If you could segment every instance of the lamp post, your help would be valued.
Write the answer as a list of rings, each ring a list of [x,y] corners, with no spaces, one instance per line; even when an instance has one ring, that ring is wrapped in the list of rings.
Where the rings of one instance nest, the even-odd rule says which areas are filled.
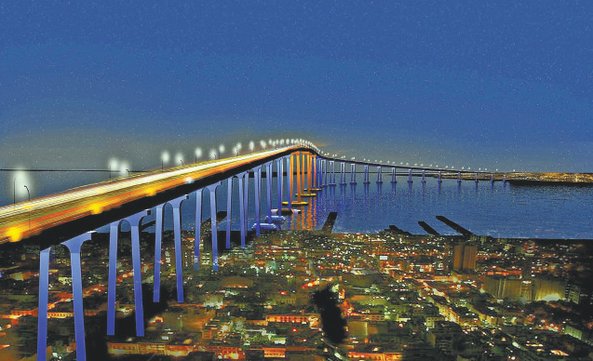
[[[28,195],[28,200],[30,203],[31,199],[31,194],[29,189],[27,185],[24,185],[24,187],[27,191]],[[29,209],[28,215],[28,219],[29,231],[31,227],[31,216],[30,214],[31,210]]]
[[[24,188],[27,190],[28,194],[28,200],[30,203],[31,199],[31,195],[30,190],[27,185],[24,185]]]
[[[161,154],[161,167],[162,171],[164,169],[164,165],[168,163],[170,159],[170,154],[168,151],[164,150]]]

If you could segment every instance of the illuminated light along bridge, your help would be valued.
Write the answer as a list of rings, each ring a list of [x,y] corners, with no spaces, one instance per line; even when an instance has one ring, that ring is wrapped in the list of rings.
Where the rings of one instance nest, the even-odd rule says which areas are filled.
[[[161,251],[163,228],[163,209],[166,204],[172,206],[177,302],[184,303],[181,236],[181,204],[189,200],[189,194],[196,193],[195,214],[194,268],[199,266],[199,250],[201,239],[202,200],[206,188],[211,210],[212,250],[212,268],[218,270],[217,192],[224,181],[227,194],[225,248],[231,248],[231,211],[233,203],[233,182],[238,184],[239,222],[241,248],[246,246],[249,184],[252,174],[254,179],[255,203],[255,233],[258,237],[262,230],[275,230],[284,219],[281,215],[297,212],[296,207],[308,204],[305,199],[328,187],[357,183],[358,166],[362,166],[363,183],[371,183],[371,173],[376,173],[376,183],[382,183],[384,174],[394,184],[398,175],[407,175],[407,181],[411,184],[414,177],[420,177],[423,184],[429,176],[439,179],[456,177],[459,182],[466,179],[481,180],[505,180],[501,173],[398,165],[337,159],[325,156],[311,143],[304,143],[222,159],[159,170],[76,188],[63,192],[0,208],[0,245],[6,248],[19,241],[40,244],[37,352],[38,360],[45,361],[47,357],[49,262],[52,247],[61,244],[69,249],[71,262],[74,325],[77,361],[86,360],[81,259],[80,254],[83,243],[91,239],[91,233],[98,228],[109,225],[109,264],[107,294],[107,335],[114,335],[115,331],[118,233],[121,222],[129,223],[131,231],[132,257],[136,336],[144,336],[144,321],[140,253],[140,227],[143,219],[150,213],[155,215],[155,243],[153,301],[160,302]],[[277,207],[272,208],[272,184],[275,172],[277,185]],[[264,197],[266,215],[263,222],[261,211]],[[265,172],[266,187],[261,183]]]

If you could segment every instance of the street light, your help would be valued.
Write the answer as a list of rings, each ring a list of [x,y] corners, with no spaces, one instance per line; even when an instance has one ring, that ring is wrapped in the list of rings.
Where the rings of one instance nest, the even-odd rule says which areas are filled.
[[[168,163],[170,160],[170,153],[166,150],[161,153],[161,165],[162,169],[164,169],[164,165]]]
[[[176,163],[179,163],[180,165],[184,165],[184,157],[182,153],[180,152],[178,152],[175,156]]]
[[[126,171],[128,176],[130,173],[130,167],[129,163],[125,162],[121,162],[119,166],[120,166],[119,170],[120,176],[122,176],[126,175]]]
[[[24,185],[24,187],[27,191],[28,195],[28,200],[30,203],[31,199],[31,195],[30,190],[27,185]]]
[[[119,162],[117,158],[110,158],[108,163],[109,173],[109,177],[111,180],[112,176],[112,172],[117,170],[119,165]]]
[[[16,204],[17,202],[17,196],[21,197],[23,192],[20,186],[24,184],[31,184],[32,180],[28,173],[24,170],[19,168],[14,172],[13,177],[13,203]]]
[[[195,158],[195,162],[196,162],[202,157],[203,153],[202,149],[200,147],[196,147],[194,152]]]

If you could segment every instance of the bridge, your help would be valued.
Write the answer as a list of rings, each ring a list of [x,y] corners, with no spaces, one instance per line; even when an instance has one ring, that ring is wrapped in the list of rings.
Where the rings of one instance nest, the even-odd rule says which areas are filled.
[[[160,286],[163,225],[163,209],[167,203],[173,210],[173,224],[177,302],[184,303],[181,236],[181,205],[189,200],[189,195],[195,195],[195,237],[193,249],[194,267],[199,267],[203,198],[205,189],[210,206],[212,257],[213,270],[218,271],[218,234],[217,213],[220,207],[217,203],[217,193],[226,192],[226,211],[225,248],[231,249],[232,216],[233,202],[239,202],[240,247],[245,247],[247,234],[252,229],[258,237],[262,231],[278,230],[286,214],[298,212],[297,208],[308,204],[306,199],[327,188],[357,182],[357,175],[361,173],[365,184],[371,183],[371,173],[376,174],[376,183],[382,183],[384,174],[395,184],[398,175],[405,175],[410,185],[416,176],[426,183],[426,177],[435,177],[439,183],[444,178],[471,179],[477,182],[483,179],[504,180],[504,174],[483,171],[457,170],[448,168],[408,166],[332,158],[308,141],[297,141],[292,144],[275,148],[227,158],[134,174],[130,177],[106,181],[0,208],[0,246],[5,247],[24,242],[40,245],[37,344],[37,360],[46,361],[47,354],[49,269],[51,248],[61,244],[70,251],[73,303],[73,312],[77,360],[86,360],[81,259],[81,246],[90,240],[94,231],[105,226],[109,227],[109,261],[107,295],[107,335],[115,335],[118,233],[122,222],[129,224],[131,232],[133,282],[136,336],[144,336],[144,322],[140,244],[140,230],[143,220],[149,215],[155,218],[153,302],[160,302]],[[248,225],[250,179],[254,178],[255,203],[253,207],[255,222],[252,227]],[[272,194],[272,182],[277,182],[275,201]],[[238,185],[238,194],[234,194],[234,184]]]

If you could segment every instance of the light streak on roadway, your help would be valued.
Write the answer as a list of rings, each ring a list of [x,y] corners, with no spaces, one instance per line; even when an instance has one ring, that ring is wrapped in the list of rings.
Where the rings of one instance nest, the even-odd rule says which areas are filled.
[[[175,167],[165,170],[156,170],[148,174],[136,175],[128,178],[101,182],[71,189],[64,192],[42,197],[11,205],[0,207],[0,244],[18,241],[40,233],[45,230],[91,215],[99,214],[110,209],[118,208],[130,202],[157,194],[201,179],[245,166],[255,162],[273,158],[277,155],[292,150],[301,149],[305,146],[289,146],[277,149],[257,152],[244,155]]]

